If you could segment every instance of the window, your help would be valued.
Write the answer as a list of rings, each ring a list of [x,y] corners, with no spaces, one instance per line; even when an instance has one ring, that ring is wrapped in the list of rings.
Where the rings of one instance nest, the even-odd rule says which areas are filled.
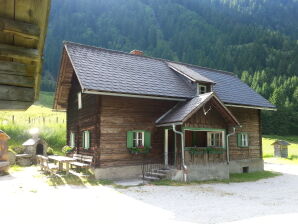
[[[142,146],[143,148],[144,144],[144,132],[133,132],[133,147],[138,147]]]
[[[75,146],[75,135],[72,131],[70,134],[70,147],[74,148]]]
[[[90,147],[90,133],[89,131],[85,131],[83,132],[82,141],[82,145],[84,149],[89,149]]]
[[[208,146],[217,147],[223,148],[224,147],[224,143],[223,132],[208,132]]]
[[[238,136],[238,146],[241,147],[248,147],[249,143],[248,145],[248,134],[246,133],[239,133]]]
[[[199,94],[203,94],[207,92],[207,86],[198,84],[197,87],[197,93]]]
[[[78,97],[78,109],[81,109],[82,107],[82,95],[80,91],[77,95]]]
[[[127,148],[134,148],[141,147],[150,148],[151,146],[151,133],[148,131],[140,130],[136,130],[134,131],[128,131],[127,134]]]

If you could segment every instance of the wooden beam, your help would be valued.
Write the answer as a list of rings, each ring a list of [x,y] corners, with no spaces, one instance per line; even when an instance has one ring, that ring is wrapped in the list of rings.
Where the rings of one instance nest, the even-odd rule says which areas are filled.
[[[40,35],[40,30],[38,26],[34,24],[28,23],[23,22],[10,19],[2,18],[0,16],[0,31],[2,31],[6,33],[9,33],[24,37],[32,39],[38,40]]]
[[[14,101],[0,100],[0,110],[24,110],[28,109],[31,106],[33,102]]]
[[[12,86],[29,87],[34,87],[34,81],[33,77],[27,76],[23,76],[10,74],[6,74],[0,71],[0,84],[10,85]]]
[[[38,54],[38,50],[34,49],[21,47],[4,44],[0,44],[0,56],[2,56],[17,59],[35,61],[39,62],[41,59],[40,55]]]
[[[34,100],[34,89],[32,88],[20,87],[5,85],[0,85],[0,100],[16,101],[33,102]]]
[[[3,84],[15,86],[30,87],[34,87],[34,81],[33,76],[28,74],[26,65],[21,63],[4,61],[0,61],[0,84]]]
[[[14,74],[24,75],[22,76],[29,75],[27,74],[26,65],[24,64],[15,62],[5,61],[0,61],[0,74],[6,72],[4,73],[8,73],[10,72]]]

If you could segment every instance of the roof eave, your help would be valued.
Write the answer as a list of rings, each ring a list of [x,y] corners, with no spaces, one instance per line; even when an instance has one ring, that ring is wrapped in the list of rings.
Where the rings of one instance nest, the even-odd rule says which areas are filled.
[[[266,107],[251,105],[240,104],[224,103],[226,105],[224,106],[235,107],[245,108],[252,109],[266,110],[271,111],[277,111],[277,108],[275,107]]]

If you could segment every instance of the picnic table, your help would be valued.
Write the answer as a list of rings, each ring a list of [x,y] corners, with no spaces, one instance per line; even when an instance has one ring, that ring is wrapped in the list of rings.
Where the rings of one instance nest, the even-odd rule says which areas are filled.
[[[64,156],[51,155],[53,156],[48,156],[48,158],[56,162],[58,162],[59,167],[59,171],[63,171],[63,165],[65,162],[66,166],[66,174],[69,174],[70,164],[72,162],[77,161],[73,158]]]

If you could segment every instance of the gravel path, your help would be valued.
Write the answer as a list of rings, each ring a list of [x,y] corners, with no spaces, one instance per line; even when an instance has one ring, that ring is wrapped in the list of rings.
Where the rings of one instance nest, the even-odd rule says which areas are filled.
[[[14,173],[9,176],[0,177],[0,222],[6,219],[10,223],[85,223],[89,222],[96,223],[195,223],[242,223],[298,223],[298,166],[266,164],[266,169],[282,172],[283,176],[247,183],[219,184],[208,184],[176,187],[164,186],[151,186],[133,187],[126,189],[116,189],[104,186],[86,187],[70,186],[50,187],[45,184],[42,179],[34,177],[39,174],[33,166],[24,171]]]

